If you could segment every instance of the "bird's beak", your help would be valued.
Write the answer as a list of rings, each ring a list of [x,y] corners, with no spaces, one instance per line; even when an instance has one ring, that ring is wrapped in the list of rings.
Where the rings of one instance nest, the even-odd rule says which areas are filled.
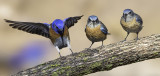
[[[63,32],[63,29],[59,29],[59,30]]]
[[[96,23],[97,22],[93,20],[92,22],[94,26]]]
[[[91,21],[94,23],[96,23],[96,20]]]
[[[94,23],[97,22],[93,20],[92,22]]]
[[[62,37],[64,32],[63,30],[64,29],[59,29],[58,32]]]

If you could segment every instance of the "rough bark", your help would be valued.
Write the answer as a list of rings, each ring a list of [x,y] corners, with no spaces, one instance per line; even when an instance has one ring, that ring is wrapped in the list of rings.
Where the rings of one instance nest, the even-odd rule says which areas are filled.
[[[160,56],[160,34],[155,34],[157,35],[153,35],[141,38],[138,41],[134,40],[122,42],[119,42],[107,45],[103,47],[100,47],[92,49],[86,49],[80,52],[60,58],[56,59],[52,61],[47,62],[20,72],[14,75],[19,75],[40,76],[80,76],[89,74],[100,71],[107,71],[112,69],[116,67],[125,65],[142,61],[150,59],[159,58]]]

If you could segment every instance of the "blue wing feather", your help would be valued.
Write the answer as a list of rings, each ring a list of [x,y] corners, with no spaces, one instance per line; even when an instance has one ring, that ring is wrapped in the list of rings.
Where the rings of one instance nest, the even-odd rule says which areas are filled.
[[[136,21],[142,25],[143,23],[142,18],[137,14],[135,14],[136,18]]]
[[[101,25],[100,29],[106,36],[108,34],[108,30],[105,25],[101,22],[100,21]]]

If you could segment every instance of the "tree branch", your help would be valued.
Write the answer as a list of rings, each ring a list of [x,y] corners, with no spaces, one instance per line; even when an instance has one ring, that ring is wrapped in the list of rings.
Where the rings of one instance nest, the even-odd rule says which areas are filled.
[[[74,53],[74,57],[73,55],[70,55],[47,62],[26,70],[20,72],[14,75],[16,75],[41,76],[51,76],[49,75],[56,76],[64,76],[68,75],[73,76],[80,76],[89,74],[100,71],[107,71],[112,69],[116,67],[125,65],[142,61],[150,59],[159,58],[160,56],[160,34],[156,34],[158,35],[153,35],[141,38],[137,42],[134,40],[124,42],[120,42],[107,45],[102,48],[100,47],[93,49],[87,49],[77,53]]]

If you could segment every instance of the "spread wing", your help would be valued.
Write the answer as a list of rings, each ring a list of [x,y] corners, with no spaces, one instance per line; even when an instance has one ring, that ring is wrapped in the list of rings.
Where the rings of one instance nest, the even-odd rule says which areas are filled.
[[[101,22],[100,21],[101,25],[100,29],[105,35],[109,34],[108,31],[108,30],[105,25]]]
[[[26,22],[13,21],[5,19],[6,22],[11,24],[8,25],[11,26],[13,28],[24,31],[29,33],[41,35],[48,38],[50,37],[49,32],[49,24],[44,23],[40,23]]]
[[[79,21],[77,20],[80,20],[82,16],[83,18],[83,15],[81,16],[70,17],[65,19],[64,18],[65,25],[69,28],[73,26],[73,25]]]

